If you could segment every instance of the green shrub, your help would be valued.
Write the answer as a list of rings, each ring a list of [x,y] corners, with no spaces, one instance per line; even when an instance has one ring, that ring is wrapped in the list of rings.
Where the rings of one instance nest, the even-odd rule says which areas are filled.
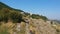
[[[32,14],[31,17],[35,19],[40,19],[47,20],[47,17],[40,15],[36,14]]]
[[[10,15],[10,19],[15,23],[20,23],[22,20],[22,15],[17,12],[12,12]]]

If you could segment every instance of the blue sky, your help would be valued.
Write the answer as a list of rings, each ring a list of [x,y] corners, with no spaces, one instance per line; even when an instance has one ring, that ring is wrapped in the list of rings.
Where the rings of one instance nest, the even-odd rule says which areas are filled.
[[[2,2],[10,6],[11,7],[18,9],[20,9],[26,12],[37,14],[43,15],[49,18],[50,19],[59,19],[60,21],[60,0],[0,0]]]

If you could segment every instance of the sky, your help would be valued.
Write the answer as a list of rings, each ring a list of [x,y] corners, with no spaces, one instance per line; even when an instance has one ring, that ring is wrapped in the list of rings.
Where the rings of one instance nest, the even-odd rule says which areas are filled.
[[[60,20],[60,0],[0,0],[0,2],[2,2],[13,8],[20,9],[26,12],[30,13],[37,14],[45,16],[50,19],[56,19]]]

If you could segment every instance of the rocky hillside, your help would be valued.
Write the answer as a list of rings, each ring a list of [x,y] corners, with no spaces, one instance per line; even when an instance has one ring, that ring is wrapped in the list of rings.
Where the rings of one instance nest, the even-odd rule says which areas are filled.
[[[12,8],[1,2],[0,3],[0,34],[57,34],[56,29],[55,29],[53,25],[52,27],[52,23],[51,25],[50,21],[48,21],[48,18],[44,16],[35,14],[32,14],[25,12],[24,11]]]
[[[45,22],[41,19],[31,19],[30,24],[29,23],[30,27],[31,33],[40,34],[56,34],[56,30],[52,27],[51,26],[51,25],[49,21]]]

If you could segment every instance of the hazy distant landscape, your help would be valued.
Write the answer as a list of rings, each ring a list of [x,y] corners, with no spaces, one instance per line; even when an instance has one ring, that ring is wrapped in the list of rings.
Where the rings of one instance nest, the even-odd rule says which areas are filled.
[[[51,19],[47,17],[48,16],[40,15],[40,14],[35,14],[35,13],[26,12],[27,11],[21,10],[21,9],[17,9],[9,6],[10,6],[4,3],[4,2],[0,2],[0,34],[60,34],[60,20],[59,19]],[[26,8],[27,8],[27,7]],[[27,9],[28,10],[28,9]],[[36,10],[37,10],[37,9]],[[38,12],[38,11],[37,11]],[[45,13],[44,14],[45,14]],[[57,16],[56,16],[57,17]]]

